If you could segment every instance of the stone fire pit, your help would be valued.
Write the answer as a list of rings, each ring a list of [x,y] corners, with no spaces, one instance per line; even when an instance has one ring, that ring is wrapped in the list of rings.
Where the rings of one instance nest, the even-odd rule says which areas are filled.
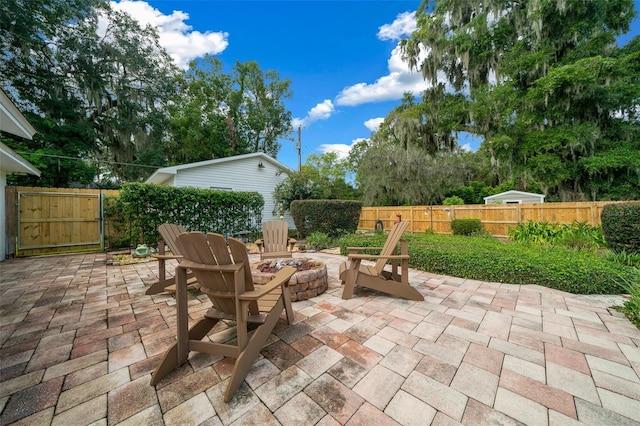
[[[325,263],[309,259],[300,258],[298,259],[277,259],[259,262],[251,264],[251,270],[254,282],[257,284],[264,284],[270,281],[276,271],[284,266],[293,266],[297,268],[297,272],[292,276],[289,282],[289,288],[291,292],[291,299],[293,302],[308,299],[324,293],[328,287],[327,269]]]

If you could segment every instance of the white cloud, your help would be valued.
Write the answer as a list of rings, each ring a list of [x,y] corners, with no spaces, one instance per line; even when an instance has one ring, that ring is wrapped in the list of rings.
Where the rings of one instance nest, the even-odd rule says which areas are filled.
[[[319,145],[318,150],[322,153],[334,152],[338,155],[338,159],[342,160],[348,158],[350,151],[357,142],[361,141],[366,139],[363,138],[360,138],[353,140],[351,145],[341,144],[323,144]]]
[[[111,5],[114,10],[126,12],[143,25],[150,25],[156,28],[159,34],[159,43],[165,48],[179,68],[187,69],[189,61],[207,54],[219,54],[228,47],[228,33],[208,31],[204,32],[193,31],[191,26],[184,22],[190,18],[187,13],[175,10],[169,15],[164,14],[144,1],[121,0],[120,2],[111,1]]]
[[[379,27],[378,38],[381,40],[393,40],[391,41],[399,40],[405,36],[411,35],[416,28],[416,23],[415,12],[403,12],[405,13],[398,14],[393,23],[383,25]]]
[[[376,132],[379,128],[380,126],[383,122],[385,118],[383,117],[379,117],[377,118],[373,118],[368,120],[364,122],[365,127],[371,131],[372,132]]]
[[[392,50],[391,56],[388,61],[389,74],[379,78],[373,84],[363,83],[358,83],[344,89],[336,96],[336,105],[355,106],[366,103],[388,101],[401,99],[405,92],[409,92],[413,93],[417,96],[427,89],[428,85],[420,72],[411,71],[406,63],[402,61],[401,56],[400,47],[398,46]]]
[[[301,119],[299,118],[294,118],[292,121],[292,125],[295,130],[300,126],[304,128],[315,121],[324,120],[328,119],[332,114],[335,110],[335,106],[333,104],[331,100],[327,99],[322,102],[318,104],[308,111],[306,117]]]
[[[316,121],[328,119],[335,111],[335,105],[350,106],[356,106],[367,103],[400,100],[407,91],[419,96],[428,86],[420,72],[411,71],[406,63],[402,61],[400,47],[395,46],[388,61],[389,74],[381,77],[371,84],[363,82],[347,87],[338,94],[333,102],[326,100],[312,108],[305,118],[295,118],[292,122],[294,128],[300,126],[305,127]],[[406,12],[398,14],[394,22],[379,27],[378,38],[382,40],[399,40],[402,36],[410,34],[416,27],[415,12]],[[364,124],[370,131],[375,131],[379,125],[373,119]]]

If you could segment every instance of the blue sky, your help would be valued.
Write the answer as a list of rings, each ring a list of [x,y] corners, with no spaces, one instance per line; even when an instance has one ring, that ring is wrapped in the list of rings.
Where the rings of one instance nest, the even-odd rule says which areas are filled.
[[[320,154],[329,151],[345,153],[357,139],[368,138],[377,125],[399,102],[404,92],[411,91],[418,94],[427,87],[418,73],[411,72],[401,60],[397,45],[400,39],[415,28],[414,13],[421,1],[393,0],[280,0],[156,0],[138,1],[123,0],[112,3],[117,9],[125,10],[144,24],[148,23],[158,28],[161,42],[179,66],[185,68],[188,61],[208,53],[215,54],[230,71],[236,61],[256,60],[264,73],[270,69],[277,71],[281,79],[290,78],[293,98],[284,102],[294,117],[294,127],[301,126],[302,164],[310,153]],[[295,142],[298,133],[295,129],[290,141],[284,139],[277,160],[297,170],[298,158]],[[631,34],[640,34],[640,18],[635,19]],[[477,141],[470,140],[461,143],[471,142],[471,149],[477,149]],[[640,11],[640,0],[635,8]]]

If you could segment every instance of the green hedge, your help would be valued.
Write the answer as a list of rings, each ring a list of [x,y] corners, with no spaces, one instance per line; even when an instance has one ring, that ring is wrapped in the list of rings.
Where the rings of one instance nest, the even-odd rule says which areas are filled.
[[[454,235],[471,235],[480,233],[484,229],[480,219],[474,218],[464,218],[462,219],[453,219],[451,222],[451,228]]]
[[[129,223],[131,245],[142,243],[153,245],[161,238],[157,232],[158,226],[164,223],[175,223],[181,225],[187,229],[233,235],[239,231],[260,232],[264,202],[262,195],[257,192],[242,192],[173,187],[138,183],[124,184],[120,192],[121,213]]]
[[[437,235],[417,235],[405,234],[404,238],[409,240],[410,267],[424,271],[464,278],[495,282],[518,284],[535,284],[577,294],[618,294],[623,291],[619,283],[622,279],[633,280],[634,269],[607,260],[592,252],[573,250],[562,247],[548,247],[530,246],[513,243],[506,243],[490,238]],[[340,239],[341,254],[347,255],[346,247],[355,246],[363,247],[372,246],[382,246],[386,239],[385,235],[350,236]]]
[[[640,253],[640,202],[630,202],[632,203],[610,204],[604,206],[601,217],[602,229],[605,240],[610,248],[614,251],[618,253],[622,251]]]
[[[344,234],[353,233],[357,230],[360,214],[362,207],[362,202],[354,200],[294,200],[290,206],[290,211],[300,238],[304,238],[315,232],[324,233],[331,237],[336,237]]]

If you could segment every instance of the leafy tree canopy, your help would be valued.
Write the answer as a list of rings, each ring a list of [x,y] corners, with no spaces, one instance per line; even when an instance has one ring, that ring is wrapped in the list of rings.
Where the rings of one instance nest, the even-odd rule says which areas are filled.
[[[288,211],[292,201],[310,199],[359,199],[361,193],[347,181],[349,173],[349,160],[341,160],[335,152],[329,152],[320,155],[310,154],[301,170],[287,173],[287,178],[277,185],[273,193],[274,199],[282,202],[284,210]]]
[[[209,54],[200,61],[193,61],[188,71],[177,79],[181,95],[171,107],[171,139],[167,145],[166,154],[170,164],[178,164],[255,152],[263,152],[276,158],[280,147],[277,140],[291,132],[291,113],[285,108],[284,100],[292,97],[289,79],[280,80],[279,74],[274,71],[262,72],[256,61],[236,62],[232,74],[224,74],[222,62]]]
[[[615,199],[633,198],[640,192],[640,155],[625,155],[640,151],[639,107],[640,89],[640,36],[621,48],[616,45],[616,37],[628,31],[635,13],[633,0],[582,1],[576,0],[530,0],[518,2],[448,0],[444,1],[424,0],[417,12],[417,29],[411,38],[402,42],[403,53],[409,65],[420,69],[431,87],[422,99],[427,119],[435,133],[447,134],[458,131],[469,131],[484,138],[483,149],[489,156],[497,177],[538,185],[550,200]]]
[[[143,27],[129,15],[111,10],[107,2],[92,0],[78,1],[32,0],[27,2],[12,0],[3,3],[0,69],[1,84],[26,114],[38,132],[33,141],[15,141],[10,143],[16,150],[29,152],[24,156],[42,169],[43,175],[38,184],[65,186],[75,182],[86,184],[93,182],[99,172],[120,180],[137,180],[152,172],[135,164],[162,164],[161,145],[166,135],[166,104],[175,94],[173,80],[177,72],[166,52],[159,46],[157,33],[151,26]],[[29,18],[24,13],[34,13]]]

